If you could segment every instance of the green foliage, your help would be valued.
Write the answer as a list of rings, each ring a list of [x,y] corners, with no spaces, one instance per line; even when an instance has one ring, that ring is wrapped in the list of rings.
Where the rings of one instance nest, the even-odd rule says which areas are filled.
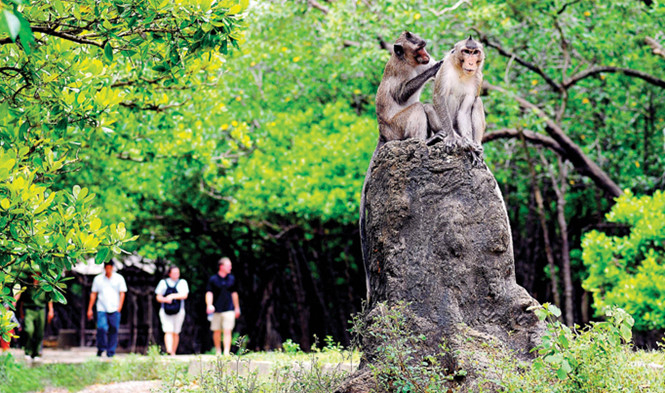
[[[665,377],[653,365],[659,366],[655,363],[648,363],[640,359],[648,359],[648,354],[634,352],[630,344],[633,321],[631,316],[619,308],[608,309],[606,313],[606,321],[593,323],[581,330],[568,328],[555,319],[561,314],[555,306],[544,304],[542,309],[534,310],[541,320],[547,319],[547,330],[540,345],[536,349],[539,355],[528,369],[521,372],[509,371],[501,381],[504,392],[541,392],[574,393],[612,391],[638,392],[649,391],[657,392],[665,389]],[[518,370],[517,365],[503,366],[508,370]],[[657,355],[662,363],[662,353]]]
[[[98,208],[91,188],[79,186],[89,180],[82,176],[72,182],[62,181],[84,167],[82,163],[88,161],[105,165],[105,157],[113,154],[130,159],[141,159],[142,155],[158,152],[180,153],[179,146],[187,143],[190,148],[205,144],[208,157],[210,142],[194,136],[191,127],[174,126],[176,138],[171,138],[157,124],[139,137],[131,132],[142,119],[141,113],[162,111],[173,104],[167,92],[191,85],[200,86],[211,79],[206,73],[219,70],[226,54],[242,40],[242,13],[249,1],[228,1],[190,0],[177,2],[159,1],[33,1],[0,0],[0,55],[4,60],[0,73],[0,217],[0,303],[11,303],[10,290],[21,275],[40,270],[40,289],[52,294],[55,300],[63,302],[63,272],[79,260],[95,254],[97,264],[122,251],[125,244],[136,239],[127,230],[122,217]],[[0,335],[10,329],[4,307],[0,307]]]
[[[423,355],[420,349],[428,339],[425,335],[415,335],[410,327],[409,319],[413,318],[406,303],[399,303],[393,306],[382,305],[376,308],[380,312],[366,322],[359,316],[354,317],[353,331],[363,337],[363,342],[372,342],[376,344],[375,352],[368,361],[368,365],[373,374],[379,392],[443,392],[452,391],[454,386],[452,382],[456,376],[465,376],[467,372],[462,369],[454,370],[446,368],[450,356],[450,352],[442,341],[439,345],[440,352],[435,354]]]
[[[610,222],[630,228],[627,236],[610,236],[598,231],[592,231],[586,234],[583,241],[583,261],[588,271],[588,276],[584,282],[584,288],[594,293],[594,307],[598,313],[608,306],[617,306],[626,310],[634,316],[636,329],[644,331],[665,328],[665,310],[663,301],[665,294],[665,193],[657,191],[651,196],[634,196],[629,192],[619,198],[606,218]]]
[[[301,352],[300,344],[294,343],[291,339],[287,339],[283,344],[282,342],[282,349],[285,353],[290,354],[295,354]]]

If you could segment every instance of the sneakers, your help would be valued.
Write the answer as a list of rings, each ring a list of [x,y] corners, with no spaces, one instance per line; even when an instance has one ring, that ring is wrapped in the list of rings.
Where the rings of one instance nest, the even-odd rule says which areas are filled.
[[[104,351],[102,350],[98,350],[96,355],[97,357],[101,357]]]

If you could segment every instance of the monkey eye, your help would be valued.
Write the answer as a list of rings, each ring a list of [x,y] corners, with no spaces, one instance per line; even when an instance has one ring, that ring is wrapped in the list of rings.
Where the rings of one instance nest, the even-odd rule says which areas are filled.
[[[462,53],[467,54],[471,54],[471,52],[467,49],[462,49]]]

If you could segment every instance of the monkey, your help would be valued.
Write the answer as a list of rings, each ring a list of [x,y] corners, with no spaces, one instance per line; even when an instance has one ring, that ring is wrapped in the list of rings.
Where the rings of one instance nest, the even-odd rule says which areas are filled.
[[[378,151],[386,142],[411,138],[426,140],[432,129],[439,129],[443,127],[437,123],[438,118],[432,104],[424,104],[420,102],[420,96],[425,84],[437,74],[442,62],[435,62],[425,48],[427,43],[417,35],[405,30],[398,38],[393,45],[393,51],[385,67],[383,75],[376,94],[376,111],[379,129],[379,138],[368,168],[361,193],[359,224],[362,256],[365,267],[368,301],[370,292],[368,259],[369,255],[366,238],[366,189],[375,157]]]
[[[375,151],[388,141],[410,138],[426,139],[430,128],[429,117],[435,112],[432,104],[421,104],[420,95],[425,83],[434,77],[440,69],[442,62],[434,62],[425,48],[427,42],[415,34],[405,31],[398,38],[393,46],[393,52],[385,67],[382,79],[378,88],[376,96],[376,110],[379,127],[379,140]]]
[[[439,119],[431,123],[438,123],[437,126],[443,126],[427,141],[430,143],[439,139],[443,140],[447,143],[457,143],[463,146],[470,146],[477,154],[482,152],[481,142],[486,127],[483,102],[479,95],[483,79],[482,69],[484,64],[485,56],[483,45],[469,36],[467,39],[457,42],[452,50],[444,57],[443,64],[436,75],[433,93],[433,107]]]

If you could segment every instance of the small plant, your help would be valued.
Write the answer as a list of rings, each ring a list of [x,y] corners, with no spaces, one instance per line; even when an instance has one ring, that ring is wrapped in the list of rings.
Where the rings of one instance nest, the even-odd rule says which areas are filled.
[[[299,344],[292,341],[291,339],[287,339],[282,345],[282,350],[286,353],[292,354],[296,354],[302,352]]]
[[[435,354],[423,355],[420,350],[428,339],[425,335],[414,335],[409,327],[410,312],[406,303],[400,302],[390,307],[384,304],[376,309],[382,310],[379,315],[366,322],[360,317],[354,318],[353,332],[364,335],[363,341],[369,340],[377,344],[374,353],[370,354],[371,361],[369,366],[373,374],[379,391],[398,392],[402,393],[413,392],[452,392],[453,382],[456,375],[461,376],[466,374],[462,369],[456,372],[447,369],[446,364],[448,352],[443,342],[439,346],[440,352]]]

